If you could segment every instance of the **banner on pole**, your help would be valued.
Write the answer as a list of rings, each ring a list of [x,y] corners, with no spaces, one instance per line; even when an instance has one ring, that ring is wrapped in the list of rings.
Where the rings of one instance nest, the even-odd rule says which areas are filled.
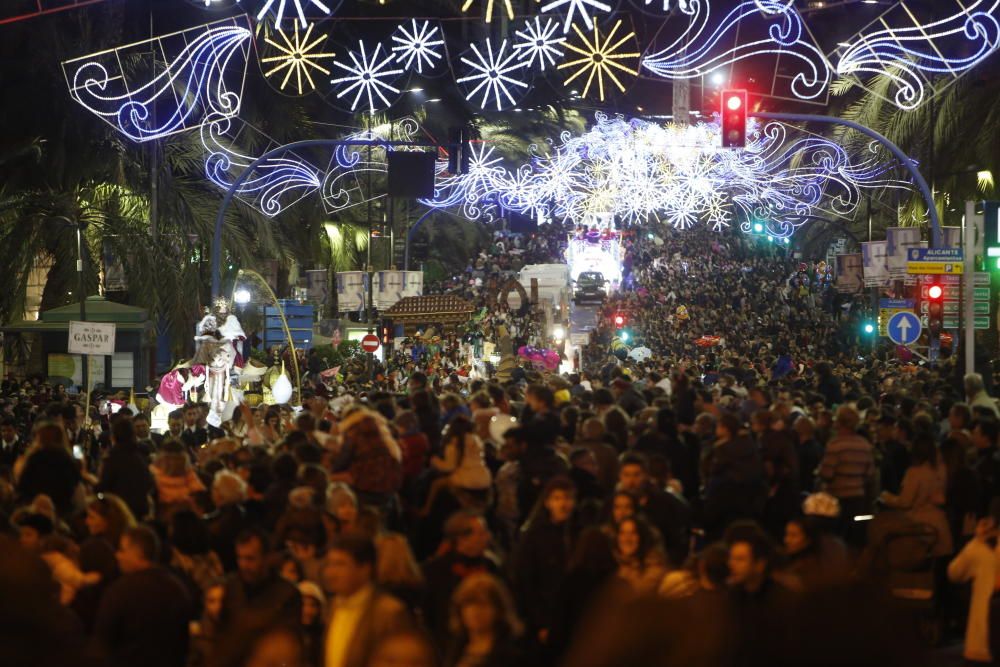
[[[845,293],[856,293],[861,291],[864,285],[863,274],[863,262],[861,253],[847,254],[837,255],[836,261],[837,291]]]
[[[907,264],[909,260],[909,248],[927,247],[921,241],[921,230],[916,227],[891,227],[886,229],[887,261],[889,276],[891,280],[907,280]]]
[[[69,326],[68,345],[67,349],[69,354],[98,355],[110,356],[114,354],[115,344],[115,323],[103,323],[70,321]]]
[[[887,260],[887,242],[882,240],[877,242],[865,242],[861,243],[862,250],[864,286],[869,287],[883,287],[888,285],[890,281]]]

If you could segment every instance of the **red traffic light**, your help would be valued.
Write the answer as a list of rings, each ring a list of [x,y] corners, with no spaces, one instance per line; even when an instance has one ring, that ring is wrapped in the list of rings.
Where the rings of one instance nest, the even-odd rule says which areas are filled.
[[[943,290],[942,286],[934,284],[936,285],[931,285],[928,289],[928,298],[934,300],[941,299],[943,295]]]
[[[614,315],[613,320],[616,328],[622,328],[625,323],[625,317],[622,313],[618,313]]]
[[[725,90],[722,94],[721,127],[723,148],[742,148],[746,146],[747,124],[747,90]]]

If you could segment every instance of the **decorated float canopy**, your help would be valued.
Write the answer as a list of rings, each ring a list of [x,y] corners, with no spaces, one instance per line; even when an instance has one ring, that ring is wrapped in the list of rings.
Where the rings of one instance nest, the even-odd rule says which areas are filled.
[[[403,326],[405,335],[412,335],[428,326],[439,326],[446,332],[452,331],[469,321],[475,309],[472,303],[462,298],[451,295],[430,295],[404,298],[383,313],[396,324]]]

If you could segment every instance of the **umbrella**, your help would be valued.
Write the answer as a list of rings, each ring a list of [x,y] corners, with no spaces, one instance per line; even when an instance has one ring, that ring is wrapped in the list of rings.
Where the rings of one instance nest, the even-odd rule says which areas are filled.
[[[640,363],[645,361],[653,355],[652,349],[644,346],[633,348],[629,353],[629,357]]]

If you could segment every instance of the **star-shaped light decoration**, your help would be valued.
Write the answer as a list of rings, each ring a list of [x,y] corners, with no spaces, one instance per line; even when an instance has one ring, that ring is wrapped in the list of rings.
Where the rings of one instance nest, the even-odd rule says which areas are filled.
[[[475,60],[464,56],[460,60],[469,67],[472,73],[456,80],[460,83],[475,84],[465,97],[472,102],[482,91],[482,98],[479,104],[482,109],[495,104],[496,110],[502,110],[507,102],[512,106],[517,103],[511,92],[511,86],[527,90],[528,84],[509,75],[510,73],[526,67],[526,63],[518,58],[518,53],[512,48],[508,50],[508,42],[505,38],[496,49],[490,40],[485,41],[485,52],[474,43],[471,47]]]
[[[403,74],[404,70],[392,67],[395,61],[395,54],[387,51],[383,52],[382,44],[377,44],[373,50],[368,49],[363,41],[359,41],[359,51],[349,51],[350,63],[345,63],[335,60],[332,65],[345,71],[347,75],[330,80],[335,87],[340,87],[335,98],[340,99],[355,92],[350,108],[352,112],[358,110],[358,105],[363,99],[367,100],[367,108],[370,113],[392,106],[392,102],[386,97],[386,93],[400,94],[400,90],[390,83],[397,76]]]
[[[324,34],[311,41],[314,24],[308,25],[304,34],[300,35],[299,24],[295,21],[291,37],[278,25],[274,34],[265,36],[265,42],[277,50],[279,54],[262,58],[261,62],[265,64],[274,64],[272,68],[263,73],[268,78],[285,72],[280,84],[280,89],[283,93],[293,76],[299,96],[316,89],[316,84],[313,76],[315,72],[330,75],[330,70],[319,64],[320,59],[332,58],[335,54],[331,52],[318,52],[327,39]]]
[[[541,17],[536,16],[533,20],[529,20],[523,29],[515,32],[517,40],[513,46],[520,59],[530,68],[537,68],[544,72],[548,65],[555,66],[557,61],[564,56],[564,52],[560,47],[566,40],[565,36],[557,35],[558,25],[553,19],[547,18],[543,26]]]
[[[285,16],[286,7],[290,4],[294,6],[296,18],[302,27],[305,27],[307,23],[306,16],[306,8],[310,9],[314,7],[327,15],[332,14],[333,9],[323,0],[266,0],[257,15],[257,20],[261,21],[272,8],[275,7],[275,25],[280,27]]]
[[[482,0],[485,4],[485,23],[491,23],[494,15],[506,10],[507,17],[512,20],[515,15],[512,0]],[[461,8],[462,13],[468,12],[476,0],[465,0]]]
[[[444,46],[445,42],[440,33],[440,28],[425,20],[419,22],[413,18],[410,25],[401,24],[391,39],[396,43],[392,48],[399,62],[408,70],[416,69],[418,73],[423,74],[425,67],[429,70],[437,66],[444,58],[440,47]]]
[[[612,10],[612,6],[602,0],[550,0],[540,8],[542,12],[559,11],[565,9],[567,13],[563,26],[563,32],[568,33],[571,25],[573,25],[574,20],[578,15],[589,30],[594,28],[594,13],[607,13]]]
[[[639,52],[621,50],[624,45],[635,38],[634,30],[623,37],[618,37],[623,21],[618,19],[606,36],[602,37],[600,28],[596,23],[593,27],[593,39],[591,40],[574,23],[573,28],[579,39],[579,45],[570,41],[565,44],[567,49],[579,55],[577,59],[560,64],[557,69],[573,68],[577,70],[563,82],[567,87],[574,81],[586,73],[587,77],[582,96],[587,97],[595,80],[597,81],[598,99],[603,102],[606,98],[606,79],[621,92],[625,92],[625,86],[619,77],[623,75],[638,76],[637,70],[621,61],[636,60],[641,56]]]

